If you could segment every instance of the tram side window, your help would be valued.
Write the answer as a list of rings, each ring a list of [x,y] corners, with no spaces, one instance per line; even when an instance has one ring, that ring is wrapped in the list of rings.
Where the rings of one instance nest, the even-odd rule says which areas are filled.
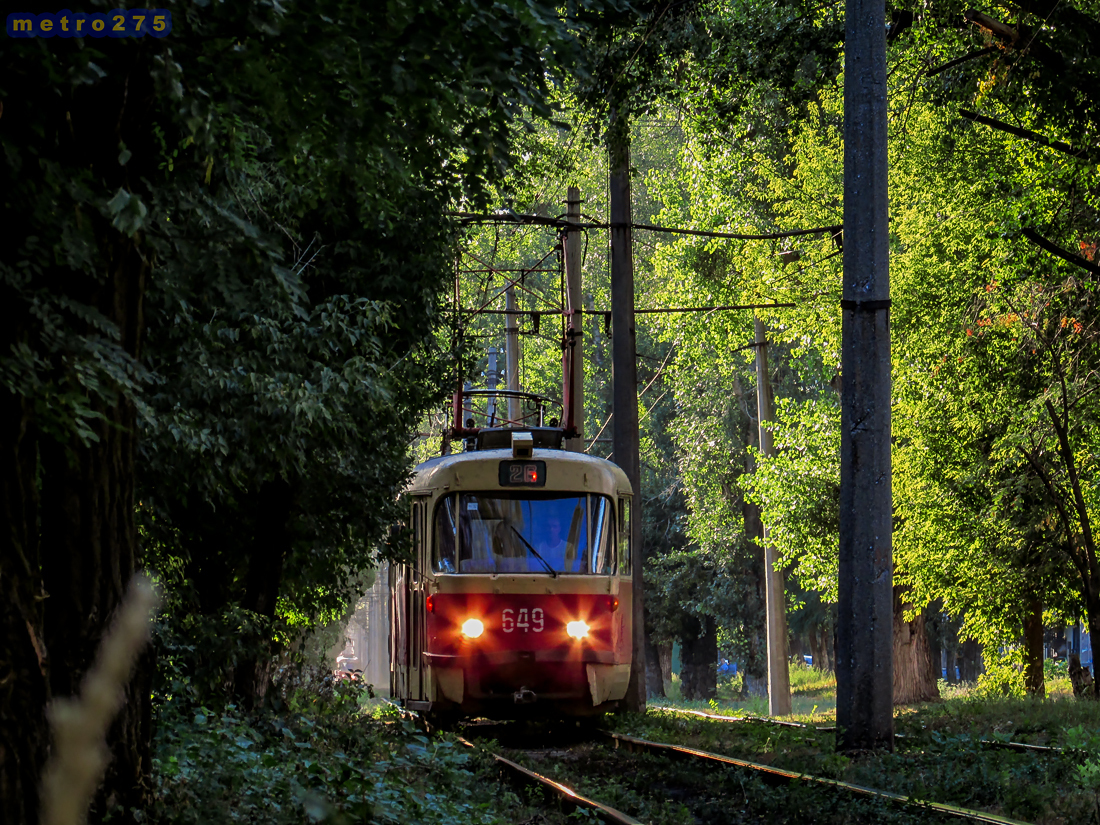
[[[455,552],[456,526],[457,522],[454,511],[455,502],[454,497],[448,496],[442,500],[436,511],[435,526],[434,531],[435,535],[433,559],[433,570],[437,573],[456,573]]]
[[[631,500],[627,498],[619,498],[619,528],[618,533],[620,574],[624,576],[631,576]]]
[[[589,572],[594,574],[609,575],[614,572],[614,557],[612,531],[612,518],[610,501],[602,496],[590,496],[589,500],[592,513],[593,538],[589,545],[594,549],[591,558],[591,568]]]

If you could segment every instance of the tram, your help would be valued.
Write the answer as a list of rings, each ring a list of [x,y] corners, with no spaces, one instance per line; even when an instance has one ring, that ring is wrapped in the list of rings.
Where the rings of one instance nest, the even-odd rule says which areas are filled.
[[[391,567],[391,696],[408,708],[440,718],[485,715],[493,718],[590,716],[611,710],[625,697],[630,676],[632,632],[630,542],[631,486],[625,473],[611,461],[563,449],[564,428],[536,426],[470,430],[466,451],[434,458],[417,466],[406,490],[413,546],[411,563]]]

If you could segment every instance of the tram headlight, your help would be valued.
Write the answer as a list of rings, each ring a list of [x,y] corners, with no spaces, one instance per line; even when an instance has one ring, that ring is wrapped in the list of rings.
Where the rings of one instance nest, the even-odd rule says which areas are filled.
[[[471,618],[464,621],[461,627],[462,634],[468,638],[473,639],[480,637],[484,632],[484,626],[483,622],[477,619]]]
[[[567,634],[571,637],[579,640],[584,638],[588,635],[589,627],[586,622],[579,620],[567,623],[566,628]]]

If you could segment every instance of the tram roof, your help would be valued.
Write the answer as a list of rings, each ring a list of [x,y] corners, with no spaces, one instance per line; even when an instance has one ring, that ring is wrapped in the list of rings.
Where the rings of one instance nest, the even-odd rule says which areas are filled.
[[[499,461],[514,460],[511,449],[490,449],[455,453],[430,459],[415,467],[406,491],[410,493],[424,493],[442,489],[468,490],[513,489],[500,487],[498,480]],[[611,461],[584,453],[555,449],[535,448],[529,461],[545,461],[547,466],[547,481],[545,487],[527,488],[535,491],[589,490],[609,494],[613,491],[621,495],[631,495],[631,485],[624,471]],[[584,479],[573,473],[593,474],[590,487],[584,485]]]

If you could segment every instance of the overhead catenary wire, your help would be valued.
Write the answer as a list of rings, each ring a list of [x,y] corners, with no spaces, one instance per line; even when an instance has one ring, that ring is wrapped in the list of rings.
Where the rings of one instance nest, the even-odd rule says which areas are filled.
[[[772,240],[811,235],[826,234],[833,236],[840,234],[843,228],[841,224],[805,229],[781,231],[773,233],[738,233],[715,230],[704,230],[670,227],[649,224],[631,223],[628,228],[645,231],[703,237],[739,240]],[[572,223],[558,218],[536,215],[513,213],[478,213],[456,212],[450,214],[466,223],[507,224],[526,224],[543,225],[558,228],[603,229],[621,228],[621,224],[610,222]]]
[[[744,310],[797,308],[797,304],[788,302],[780,303],[686,307],[650,308],[635,308],[635,314],[666,314]],[[565,309],[535,310],[518,309],[513,310],[479,309],[458,309],[463,314],[530,316],[565,315],[571,314]],[[595,316],[603,316],[608,314],[611,310],[575,309],[572,314]]]

